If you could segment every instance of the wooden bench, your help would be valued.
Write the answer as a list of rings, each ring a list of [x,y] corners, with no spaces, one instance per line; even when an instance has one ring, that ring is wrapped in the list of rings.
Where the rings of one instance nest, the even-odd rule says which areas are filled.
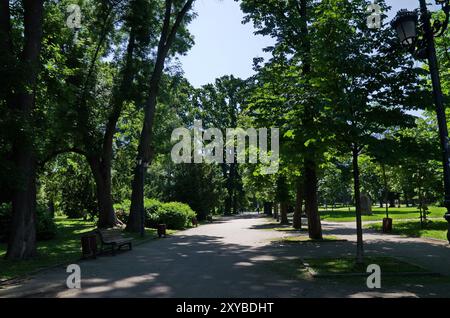
[[[132,250],[132,238],[127,238],[122,234],[121,230],[115,229],[99,229],[96,231],[100,239],[101,245],[101,252],[102,254],[105,246],[110,246],[112,255],[115,255],[115,249],[117,246],[117,250],[120,250],[121,247],[128,245],[129,250]]]

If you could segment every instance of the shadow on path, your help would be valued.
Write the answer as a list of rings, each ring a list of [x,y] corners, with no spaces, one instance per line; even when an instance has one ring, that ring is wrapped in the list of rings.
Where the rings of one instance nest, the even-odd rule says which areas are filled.
[[[396,297],[433,296],[449,296],[450,285],[404,284],[386,288],[376,293],[367,289],[364,281],[356,284],[339,281],[297,279],[283,272],[281,267],[288,263],[300,267],[301,259],[321,257],[353,257],[356,250],[355,242],[300,243],[293,244],[271,243],[271,240],[279,238],[287,234],[274,231],[261,230],[268,226],[265,219],[256,215],[240,215],[227,218],[162,239],[137,246],[133,251],[123,253],[114,257],[107,256],[91,261],[80,262],[82,278],[82,290],[69,290],[64,286],[67,275],[64,268],[60,268],[40,274],[11,289],[0,291],[0,297],[11,296],[46,297],[173,297],[186,298],[209,297],[231,298],[300,297],[379,297],[390,293]],[[408,259],[431,270],[449,273],[447,268],[450,263],[450,250],[445,246],[405,240],[387,241],[382,238],[368,240],[365,245],[367,254],[386,255]],[[354,236],[354,230],[326,224],[324,233],[328,235]]]

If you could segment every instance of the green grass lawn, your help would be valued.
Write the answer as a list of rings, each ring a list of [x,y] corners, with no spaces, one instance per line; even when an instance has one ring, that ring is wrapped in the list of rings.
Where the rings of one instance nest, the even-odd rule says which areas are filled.
[[[407,222],[403,221],[399,222],[394,222],[393,227],[393,234],[406,235],[404,236],[431,238],[443,240],[447,241],[447,237],[448,223],[445,221],[438,221],[434,220],[428,223],[424,229],[421,228],[419,221]],[[382,230],[382,224],[371,224],[367,225],[367,228],[374,229],[380,231]]]
[[[364,257],[364,264],[357,264],[354,258],[327,258],[307,259],[303,260],[306,266],[314,270],[318,274],[323,274],[327,275],[334,274],[366,274],[367,267],[371,264],[375,264],[379,265],[383,273],[417,273],[428,272],[425,269],[391,257]]]
[[[334,209],[334,211],[322,209],[321,208],[320,213],[322,220],[337,222],[350,222],[355,220],[355,208],[354,207],[350,208],[342,208]],[[393,220],[408,219],[415,219],[419,220],[419,213],[417,208],[413,207],[403,207],[399,208],[389,208],[389,215]],[[373,207],[373,215],[369,216],[365,215],[362,218],[363,221],[381,221],[385,216],[385,208]],[[442,219],[445,213],[446,209],[439,207],[429,207],[429,212],[431,212],[428,217],[431,218],[440,218]]]
[[[0,280],[9,279],[22,276],[40,269],[60,264],[74,262],[78,261],[81,256],[81,246],[80,239],[83,233],[94,230],[96,227],[94,222],[86,221],[79,219],[68,219],[65,217],[56,217],[55,221],[57,226],[57,234],[55,238],[51,240],[38,242],[38,257],[31,260],[17,261],[13,261],[5,260],[3,256],[6,254],[6,244],[0,244]],[[156,237],[156,229],[146,229],[146,236],[140,239],[139,235],[129,235],[135,239],[134,244],[152,239]],[[167,235],[176,231],[167,230]]]
[[[349,288],[358,288],[361,286],[366,286],[366,279],[369,274],[358,276],[344,276],[314,277],[306,269],[301,260],[279,260],[272,260],[265,263],[267,269],[284,277],[291,280],[306,281],[312,283],[318,280],[331,286],[336,285],[343,286],[349,286]],[[392,288],[396,290],[403,289],[410,290],[412,286],[416,286],[419,290],[425,288],[440,288],[448,294],[450,283],[450,277],[444,276],[435,276],[423,275],[413,276],[392,274],[394,275],[383,276],[382,283],[382,288]],[[333,259],[329,259],[333,264],[332,268],[339,264],[341,270],[349,270],[350,267],[353,267],[352,262],[355,258],[347,258],[347,261],[334,263]],[[402,270],[407,270],[418,269],[414,265],[405,263],[408,265],[402,265]],[[327,259],[316,259],[312,262],[319,263]],[[382,274],[385,266],[381,265]],[[392,265],[386,265],[392,269]],[[419,268],[423,271],[425,269]]]
[[[285,227],[279,227],[273,228],[273,230],[281,232],[296,233],[307,232],[307,229],[305,228],[300,229],[296,229],[292,227],[288,226],[283,226]]]
[[[304,236],[289,236],[279,239],[278,239],[273,242],[292,243],[317,243],[328,242],[332,242],[343,241],[338,238],[334,236],[324,236],[322,240],[317,240],[311,239],[307,236],[303,235]]]

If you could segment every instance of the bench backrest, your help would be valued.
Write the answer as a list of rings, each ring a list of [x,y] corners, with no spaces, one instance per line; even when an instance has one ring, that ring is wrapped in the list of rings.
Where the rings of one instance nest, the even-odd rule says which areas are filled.
[[[116,229],[111,229],[103,230],[101,229],[97,231],[100,235],[100,237],[103,242],[113,242],[115,241],[123,238],[123,235],[120,230]]]

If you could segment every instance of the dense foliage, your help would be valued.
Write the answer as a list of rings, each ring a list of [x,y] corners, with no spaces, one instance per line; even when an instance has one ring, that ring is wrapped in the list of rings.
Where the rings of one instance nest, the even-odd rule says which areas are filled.
[[[57,234],[57,229],[55,223],[54,217],[48,209],[48,208],[40,204],[36,207],[37,224],[36,235],[36,239],[39,241],[52,240]],[[9,234],[11,227],[11,213],[12,213],[10,204],[0,204],[0,242],[4,243],[8,241]]]
[[[194,0],[107,0],[59,1],[1,1],[0,30],[0,214],[0,237],[9,242],[7,258],[21,259],[36,256],[36,239],[48,239],[55,235],[54,214],[93,219],[102,229],[121,225],[131,232],[139,232],[144,225],[152,227],[164,222],[169,228],[178,229],[190,226],[193,216],[205,221],[212,214],[229,215],[262,207],[265,202],[273,202],[275,215],[284,223],[289,223],[288,213],[295,210],[294,227],[301,227],[301,217],[306,213],[310,238],[322,239],[319,205],[333,208],[340,205],[355,205],[358,221],[360,214],[360,194],[366,194],[380,206],[395,205],[400,201],[411,207],[442,203],[442,172],[436,123],[426,67],[402,50],[392,29],[387,24],[375,32],[366,26],[368,0],[288,0],[240,1],[245,23],[252,23],[257,34],[273,37],[275,44],[265,49],[270,55],[269,59],[255,58],[253,77],[241,79],[228,75],[195,89],[183,75],[178,59],[195,44],[188,25],[195,17]],[[196,120],[202,120],[204,129],[217,128],[224,136],[227,128],[279,128],[281,132],[279,169],[275,175],[264,175],[259,164],[240,163],[202,164],[176,164],[171,160],[172,130],[181,127],[192,129]],[[447,33],[437,44],[445,95],[450,93],[449,59],[448,48],[450,41]],[[66,10],[68,3],[79,4],[83,16],[81,29],[68,29]],[[362,248],[362,233],[358,232],[358,246]],[[385,0],[379,3],[387,11]]]

